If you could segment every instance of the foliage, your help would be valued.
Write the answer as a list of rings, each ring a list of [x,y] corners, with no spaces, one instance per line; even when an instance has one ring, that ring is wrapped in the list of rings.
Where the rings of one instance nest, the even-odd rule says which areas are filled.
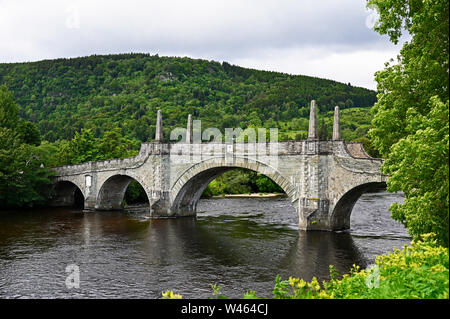
[[[448,199],[448,162],[449,146],[448,141],[449,71],[449,2],[440,0],[414,1],[400,0],[369,0],[367,6],[374,6],[381,16],[374,29],[382,34],[388,34],[393,42],[397,43],[404,29],[412,36],[411,40],[404,45],[398,58],[398,63],[394,65],[387,64],[386,68],[375,75],[378,85],[378,100],[373,109],[374,117],[369,135],[375,147],[388,161],[383,167],[384,172],[390,175],[388,181],[388,191],[404,191],[406,199],[403,205],[395,204],[391,209],[393,218],[402,222],[415,239],[421,233],[433,231],[437,234],[439,242],[448,247],[448,220],[449,216]]]
[[[449,214],[448,198],[449,194],[449,105],[441,102],[439,98],[435,97],[430,100],[432,105],[429,113],[424,116],[411,107],[407,114],[407,130],[412,133],[393,145],[390,159],[383,164],[383,171],[390,175],[387,183],[389,191],[404,191],[406,199],[403,204],[394,204],[391,208],[393,218],[400,221],[408,228],[411,235],[416,237],[423,233],[433,232],[437,234],[441,244],[448,246],[449,240],[449,224],[448,220]]]
[[[180,294],[176,294],[172,291],[170,290],[165,291],[167,292],[162,292],[162,297],[165,299],[182,299],[182,296]]]
[[[220,291],[222,287],[222,286],[216,283],[212,283],[214,284],[210,284],[210,286],[213,291],[213,295],[215,296],[219,295]]]
[[[27,206],[29,207],[42,204],[46,201],[47,196],[47,192],[51,183],[50,178],[51,173],[45,168],[41,167],[43,162],[42,150],[35,146],[39,140],[39,136],[36,132],[32,123],[26,122],[20,119],[18,113],[18,107],[14,101],[11,94],[5,86],[0,86],[0,208],[21,207]]]
[[[325,118],[321,118],[318,129],[318,136],[320,140],[329,140],[331,137],[330,131],[327,125],[327,122],[323,119]]]
[[[376,265],[364,270],[354,267],[349,275],[345,275],[341,280],[333,279],[328,282],[324,282],[322,297],[338,298],[379,299],[426,299],[449,298],[449,258],[448,249],[438,245],[433,234],[426,234],[419,240],[412,242],[410,246],[405,245],[402,250],[396,249],[391,253],[377,257],[375,261]]]
[[[19,109],[18,106],[14,100],[12,92],[10,92],[4,84],[0,88],[0,103],[1,101],[0,107],[0,127],[9,128],[9,129],[17,127],[17,122],[19,118],[18,113]]]
[[[76,164],[91,161],[95,161],[136,156],[138,152],[136,149],[136,142],[126,138],[121,135],[118,129],[112,129],[111,131],[107,131],[102,138],[96,138],[90,129],[82,129],[80,133],[76,132],[75,136],[72,140],[59,143],[59,152],[58,156],[59,160],[59,165],[72,164]]]
[[[284,193],[281,187],[266,176],[250,170],[242,169],[236,169],[224,173],[211,182],[205,190],[203,195],[204,197],[217,196],[227,194],[237,194],[260,193]]]
[[[370,123],[369,107],[376,101],[374,91],[323,79],[247,69],[225,63],[184,58],[162,57],[143,54],[113,55],[51,60],[29,63],[0,64],[0,83],[7,83],[18,102],[18,107],[4,109],[31,121],[22,121],[17,129],[27,144],[40,145],[36,150],[46,166],[53,166],[135,156],[141,143],[153,139],[155,131],[155,118],[157,109],[163,109],[164,137],[168,138],[170,130],[178,126],[184,126],[188,112],[202,120],[202,128],[216,127],[222,130],[227,127],[280,127],[280,140],[305,139],[307,134],[310,99],[318,100],[323,125],[322,130],[325,138],[331,135],[333,111],[335,104],[341,107],[342,137],[349,140],[365,136],[367,131],[358,129]],[[263,175],[233,171],[213,182],[204,193],[209,196],[228,193],[271,192],[282,192],[279,186]],[[126,192],[126,203],[146,201],[146,195],[138,183],[132,182]],[[0,121],[6,118],[5,112],[0,115]],[[12,94],[8,93],[9,102],[13,100]],[[39,132],[44,136],[42,144]]]
[[[20,107],[20,116],[35,123],[45,140],[52,142],[59,140],[70,140],[83,129],[90,129],[95,138],[103,137],[105,132],[119,128],[122,136],[144,142],[154,138],[156,110],[163,109],[164,137],[169,137],[170,130],[178,126],[185,126],[188,113],[202,120],[202,128],[217,127],[222,131],[227,127],[278,127],[280,122],[287,123],[293,128],[306,121],[309,115],[309,104],[312,99],[316,99],[323,115],[338,105],[343,109],[357,107],[371,107],[376,100],[375,92],[343,83],[312,77],[248,69],[224,63],[186,58],[152,56],[147,54],[122,54],[118,55],[97,55],[79,58],[50,60],[28,63],[18,63],[0,64],[0,84],[4,83],[12,90]]]
[[[145,191],[139,182],[132,180],[128,186],[125,193],[124,198],[126,204],[131,204],[144,203],[148,202],[148,198],[146,193]]]

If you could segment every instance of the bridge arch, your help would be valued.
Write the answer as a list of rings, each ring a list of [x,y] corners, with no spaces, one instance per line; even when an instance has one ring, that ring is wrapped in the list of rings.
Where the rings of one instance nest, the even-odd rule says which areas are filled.
[[[333,230],[344,230],[350,228],[350,217],[354,206],[362,194],[386,189],[386,182],[370,182],[361,184],[352,188],[347,191],[342,195],[334,206],[330,216],[330,225]]]
[[[84,208],[84,202],[86,197],[83,192],[83,188],[78,185],[72,181],[66,180],[58,180],[53,186],[50,197],[50,206],[64,206]]]
[[[124,208],[123,203],[125,193],[129,185],[133,180],[139,183],[143,188],[150,203],[150,197],[144,183],[138,177],[126,174],[114,174],[114,175],[107,177],[101,185],[96,198],[95,210],[121,210]]]
[[[297,200],[295,189],[290,182],[273,167],[259,161],[246,158],[239,158],[235,157],[233,162],[228,162],[222,158],[212,158],[198,163],[185,170],[177,179],[171,188],[171,213],[183,214],[183,212],[189,214],[196,211],[196,207],[199,199],[209,183],[222,174],[228,171],[238,168],[248,169],[265,175],[271,179],[280,186],[293,203]]]

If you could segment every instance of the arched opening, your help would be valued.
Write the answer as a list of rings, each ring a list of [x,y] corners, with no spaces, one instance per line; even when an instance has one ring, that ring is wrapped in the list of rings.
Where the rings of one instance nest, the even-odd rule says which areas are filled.
[[[133,178],[127,175],[114,175],[106,180],[100,188],[95,208],[99,210],[121,210],[130,205],[149,205],[149,200],[147,194],[141,184]]]
[[[282,188],[271,179],[265,175],[248,169],[236,168],[237,169],[232,169],[220,175],[210,182],[202,194],[201,198],[210,198],[214,196],[234,195],[253,194],[260,195],[262,196],[268,194],[285,194]]]
[[[60,206],[71,207],[79,209],[84,209],[84,203],[85,199],[83,194],[79,187],[75,184],[71,182],[67,181],[58,181],[54,186],[50,196],[50,206]]]
[[[401,222],[393,219],[391,215],[390,206],[394,203],[403,203],[404,199],[404,194],[401,192],[390,193],[383,189],[374,192],[373,191],[362,194],[355,204],[350,217],[350,230],[352,234],[359,235],[364,237],[369,236],[373,239],[374,235],[378,239],[382,238],[386,240],[394,239],[399,240],[406,239],[405,243],[409,243],[408,237],[409,237],[408,231]]]
[[[353,208],[358,200],[362,194],[366,193],[375,192],[386,189],[386,182],[372,182],[359,185],[351,189],[344,194],[338,201],[334,207],[332,214],[330,218],[331,224],[333,230],[344,230],[350,228],[350,216],[352,212]]]
[[[74,202],[73,207],[75,208],[79,208],[83,209],[84,207],[84,202],[85,200],[83,195],[80,189],[78,187],[75,189],[74,198]]]
[[[263,174],[255,170],[247,168],[232,166],[219,166],[205,169],[190,177],[182,186],[176,195],[172,208],[174,211],[185,212],[196,212],[197,204],[201,197],[210,197],[216,195],[222,195],[253,194],[252,197],[267,196],[267,193],[278,193],[290,197],[288,191],[283,188],[280,184],[274,180],[274,176]],[[278,177],[278,182],[281,178],[282,177]]]
[[[124,198],[124,206],[148,204],[149,202],[147,195],[145,191],[145,190],[140,183],[133,179],[128,186],[125,193]]]

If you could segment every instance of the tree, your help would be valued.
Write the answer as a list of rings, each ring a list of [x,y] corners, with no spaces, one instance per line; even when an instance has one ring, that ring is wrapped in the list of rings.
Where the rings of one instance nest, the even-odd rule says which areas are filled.
[[[91,161],[96,161],[102,158],[101,157],[97,141],[94,136],[90,129],[82,129],[80,133],[76,132],[74,138],[70,142],[68,148],[68,152],[70,155],[70,164],[76,164]]]
[[[397,43],[405,29],[411,36],[411,40],[403,45],[396,65],[387,63],[385,69],[376,73],[378,100],[373,109],[374,116],[369,134],[375,148],[379,150],[382,156],[389,159],[381,168],[389,176],[387,184],[389,191],[403,191],[406,198],[404,204],[396,204],[391,207],[392,217],[402,222],[416,239],[420,233],[432,231],[436,233],[441,244],[448,246],[448,155],[449,145],[448,141],[449,71],[449,0],[368,0],[368,7],[376,8],[380,17],[374,29],[381,34],[388,34],[392,42]]]
[[[29,128],[34,126],[23,123],[25,125],[17,125],[21,121],[18,115],[17,107],[11,94],[4,85],[0,89],[0,208],[5,208],[29,206],[33,206],[45,203],[51,183],[50,178],[51,174],[46,168],[40,167],[43,162],[36,150],[36,146],[31,145],[24,140],[24,136],[29,137],[21,128],[25,127]],[[40,136],[32,136],[35,141],[39,140]]]
[[[18,123],[17,127],[17,131],[20,137],[24,143],[37,146],[41,144],[41,139],[39,131],[34,123],[22,120]]]
[[[0,127],[3,127],[11,129],[16,127],[19,119],[18,112],[19,114],[19,108],[14,100],[12,92],[10,92],[4,84],[0,88]]]
[[[255,180],[256,187],[258,192],[277,193],[284,193],[283,189],[269,178],[266,176],[261,174],[257,174],[257,176]]]
[[[134,143],[130,140],[122,136],[119,127],[112,130],[105,132],[104,136],[99,142],[98,148],[101,154],[101,159],[109,159],[129,157],[137,155],[137,151],[135,149]]]
[[[119,127],[105,132],[103,138],[95,138],[91,129],[82,129],[80,133],[76,132],[74,138],[69,141],[60,141],[56,143],[59,150],[56,157],[52,162],[58,165],[73,164],[77,164],[85,162],[121,158],[136,156],[138,153],[137,146],[134,141],[122,136]],[[50,149],[49,145],[45,144],[40,148]]]
[[[325,120],[322,118],[320,122],[320,124],[318,130],[318,135],[320,140],[324,140],[324,141],[329,139],[330,138],[330,134],[328,131],[328,126]]]
[[[356,107],[371,107],[377,98],[375,92],[364,88],[350,87],[343,83],[311,77],[248,69],[210,61],[171,57],[157,57],[144,54],[122,54],[41,61],[17,64],[0,63],[0,85],[4,83],[12,89],[21,116],[37,125],[44,140],[52,142],[63,139],[72,139],[83,127],[92,129],[95,137],[103,136],[106,131],[119,127],[124,136],[146,142],[154,139],[156,112],[159,108],[163,110],[164,131],[186,125],[187,114],[192,114],[195,119],[202,119],[202,127],[233,128],[240,127],[244,129],[251,125],[255,127],[277,127],[297,117],[302,117],[302,130],[307,129],[307,119],[309,115],[309,102],[313,97],[325,103],[319,105],[323,111],[334,109],[333,99],[338,103],[352,104]],[[168,72],[177,75],[178,80],[162,81],[161,77],[167,77]]]
[[[435,96],[431,100],[432,106],[430,111],[425,117],[410,107],[407,114],[407,130],[412,132],[408,136],[393,145],[390,158],[383,166],[384,171],[389,174],[388,185],[390,191],[404,191],[406,199],[402,205],[394,204],[391,208],[393,218],[402,222],[413,236],[417,237],[421,234],[433,232],[439,235],[440,242],[448,246],[449,238],[449,225],[448,221],[449,213],[448,201],[449,187],[449,103],[443,103]]]

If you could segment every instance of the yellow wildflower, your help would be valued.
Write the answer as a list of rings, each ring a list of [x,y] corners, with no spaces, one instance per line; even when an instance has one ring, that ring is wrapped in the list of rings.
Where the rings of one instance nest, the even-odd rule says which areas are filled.
[[[179,294],[172,293],[174,292],[170,290],[165,291],[167,292],[162,292],[162,295],[164,299],[182,299],[182,296]]]

